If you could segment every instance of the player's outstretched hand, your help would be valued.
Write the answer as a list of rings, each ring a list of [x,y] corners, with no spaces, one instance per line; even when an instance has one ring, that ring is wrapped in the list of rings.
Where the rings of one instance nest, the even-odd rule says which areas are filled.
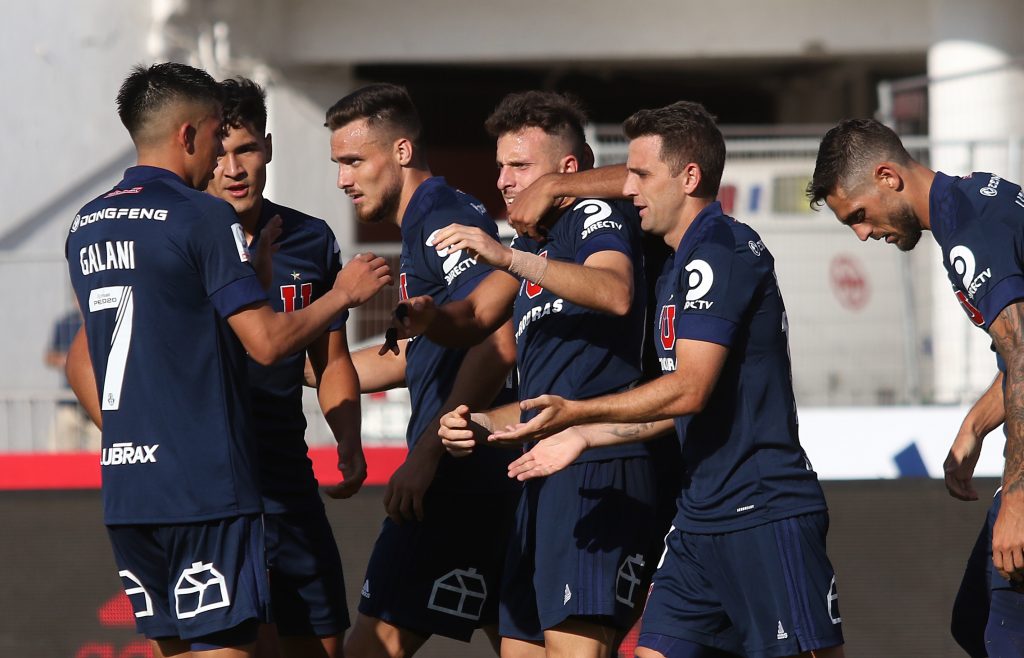
[[[993,527],[992,542],[992,557],[994,566],[1001,576],[1019,585],[1024,581],[1024,491],[1021,491],[1019,481],[1009,485],[1004,485],[1001,506]]]
[[[430,244],[443,257],[454,251],[467,250],[471,256],[483,262],[502,269],[507,269],[511,261],[512,252],[510,248],[503,245],[482,229],[458,224],[452,224],[432,234]]]
[[[461,405],[441,417],[438,434],[446,450],[454,457],[464,457],[469,455],[477,445],[486,441],[488,435],[491,431],[491,423],[489,417],[482,413],[471,413],[467,405]]]
[[[969,429],[961,428],[956,437],[944,462],[944,470],[945,484],[950,495],[960,500],[971,501],[978,499],[978,495],[973,485],[973,476],[982,448],[982,438]]]
[[[351,306],[357,306],[363,304],[371,298],[385,285],[390,285],[392,281],[390,270],[384,258],[378,257],[371,253],[355,255],[337,276],[334,287],[339,288],[347,292],[351,299]]]
[[[488,441],[503,442],[516,442],[540,440],[578,423],[575,417],[575,403],[556,395],[543,395],[520,402],[520,407],[523,411],[538,410],[539,412],[529,421],[494,432],[488,437]]]
[[[344,441],[338,445],[338,468],[342,476],[342,482],[326,487],[324,492],[333,499],[346,499],[352,497],[360,490],[367,477],[367,467],[365,457],[361,445],[350,445],[354,442]]]
[[[519,233],[528,236],[536,240],[543,240],[546,236],[549,223],[558,217],[552,210],[560,205],[564,199],[555,195],[553,191],[553,185],[559,174],[547,174],[540,177],[529,186],[516,195],[512,204],[508,206],[508,223]]]
[[[548,476],[563,469],[575,461],[587,447],[587,443],[582,433],[574,426],[540,441],[530,450],[508,465],[508,476],[519,481]]]
[[[266,290],[270,288],[272,281],[272,265],[273,255],[281,248],[277,241],[282,232],[282,218],[275,214],[267,223],[260,232],[256,250],[253,256],[253,266],[256,271],[260,285]]]

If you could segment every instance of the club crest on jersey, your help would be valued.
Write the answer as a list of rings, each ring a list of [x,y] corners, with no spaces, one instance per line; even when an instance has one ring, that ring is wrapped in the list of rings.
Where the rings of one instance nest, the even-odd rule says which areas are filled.
[[[311,282],[306,282],[298,286],[291,284],[280,286],[280,294],[283,305],[284,312],[292,312],[299,308],[303,308],[308,307],[311,303],[312,291],[313,287]],[[296,304],[297,291],[301,296],[301,303]]]
[[[581,235],[581,239],[586,239],[593,233],[601,229],[606,228],[621,230],[623,226],[622,223],[607,219],[612,215],[612,210],[608,203],[604,201],[596,199],[586,199],[574,206],[573,211],[581,210],[589,216],[584,223]]]
[[[676,342],[675,329],[676,306],[674,304],[662,306],[659,322],[661,345],[666,350],[673,350]]]
[[[699,310],[709,310],[715,302],[703,300],[703,298],[710,290],[714,280],[714,274],[710,265],[702,259],[696,259],[685,265],[685,270],[689,273],[687,281],[688,289],[685,297],[684,310],[694,309]]]
[[[538,296],[544,290],[543,287],[527,280],[525,280],[525,293],[528,298],[532,299]],[[547,258],[548,254],[547,249],[539,254],[543,258]]]
[[[401,272],[399,278],[399,297],[400,301],[405,301],[409,299],[409,295],[407,285],[407,275],[405,272]]]

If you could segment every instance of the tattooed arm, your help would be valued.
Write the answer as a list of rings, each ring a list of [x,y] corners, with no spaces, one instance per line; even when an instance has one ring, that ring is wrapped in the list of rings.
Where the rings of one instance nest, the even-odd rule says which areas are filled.
[[[1002,310],[988,330],[997,350],[1006,363],[1004,402],[1006,431],[1005,460],[1001,508],[993,528],[993,564],[1002,576],[1020,581],[1024,575],[1024,302],[1015,302]]]

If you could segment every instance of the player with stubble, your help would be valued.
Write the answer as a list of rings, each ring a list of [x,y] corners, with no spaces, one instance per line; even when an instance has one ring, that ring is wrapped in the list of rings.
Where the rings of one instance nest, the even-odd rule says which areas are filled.
[[[467,399],[482,407],[491,404],[503,390],[515,356],[511,326],[505,324],[472,349],[446,348],[425,337],[400,341],[389,350],[366,349],[352,354],[364,393],[406,385],[409,389],[412,412],[407,431],[408,457],[389,480],[384,499],[387,513],[362,582],[358,615],[344,647],[348,658],[412,656],[433,633],[467,642],[476,628],[484,629],[497,649],[497,601],[504,556],[519,486],[501,477],[513,455],[500,449],[481,451],[473,459],[457,460],[446,454],[437,434],[439,417]],[[422,128],[415,106],[405,89],[389,83],[364,87],[339,100],[327,113],[332,160],[338,164],[338,186],[352,200],[358,221],[370,223],[388,222],[400,227],[402,242],[399,299],[428,294],[442,302],[468,296],[492,268],[463,251],[437,252],[432,245],[432,234],[454,221],[474,226],[496,237],[498,229],[481,203],[431,174],[422,142]]]
[[[151,640],[155,655],[252,656],[259,623],[268,619],[269,598],[256,455],[250,439],[245,352],[264,366],[303,349],[349,308],[364,302],[391,280],[386,263],[370,254],[355,257],[316,303],[293,313],[274,313],[254,270],[241,226],[230,205],[203,192],[222,153],[222,90],[206,72],[185,65],[169,63],[135,68],[122,85],[117,98],[118,112],[137,149],[137,162],[111,190],[85,205],[73,221],[66,245],[72,283],[85,315],[84,338],[96,375],[84,385],[77,369],[73,381],[101,415],[104,517],[125,591],[134,611],[138,630]]]
[[[630,141],[623,192],[639,210],[643,229],[664,239],[675,252],[658,283],[655,335],[663,376],[626,392],[579,401],[548,394],[524,401],[521,408],[536,413],[526,424],[492,433],[491,441],[540,440],[533,448],[510,466],[510,476],[527,480],[559,472],[586,450],[646,439],[675,425],[686,470],[673,529],[668,534],[643,615],[637,657],[685,658],[734,655],[835,657],[844,655],[835,576],[824,549],[828,518],[823,493],[799,443],[783,302],[777,286],[772,256],[754,230],[724,214],[716,198],[725,161],[725,143],[712,117],[698,103],[678,102],[660,109],[638,111],[622,125]],[[465,429],[446,428],[446,442],[456,447],[470,439]]]
[[[813,208],[826,203],[842,224],[850,227],[861,240],[883,240],[906,252],[914,248],[926,229],[936,241],[954,294],[972,323],[990,336],[995,350],[1000,373],[968,414],[945,462],[946,484],[952,496],[966,500],[978,499],[971,482],[985,435],[1005,420],[1004,470],[1001,489],[995,496],[971,558],[953,619],[954,636],[971,655],[1017,656],[1024,641],[1024,615],[1021,611],[1024,574],[1024,261],[1024,193],[1019,186],[995,174],[976,172],[960,178],[932,170],[910,157],[895,131],[874,120],[848,119],[826,132],[819,149],[814,174],[807,191]],[[973,598],[977,605],[958,605]]]

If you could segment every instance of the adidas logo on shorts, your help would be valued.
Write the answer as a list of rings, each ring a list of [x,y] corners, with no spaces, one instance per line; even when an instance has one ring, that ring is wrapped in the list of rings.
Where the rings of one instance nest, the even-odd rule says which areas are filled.
[[[777,630],[777,639],[781,640],[788,638],[788,632],[785,631],[781,622],[779,619]]]
[[[566,583],[563,598],[563,606],[567,604],[572,597],[572,594],[568,585]]]
[[[371,595],[370,594],[369,583],[368,579],[365,579],[361,589],[361,597],[369,599]]]

